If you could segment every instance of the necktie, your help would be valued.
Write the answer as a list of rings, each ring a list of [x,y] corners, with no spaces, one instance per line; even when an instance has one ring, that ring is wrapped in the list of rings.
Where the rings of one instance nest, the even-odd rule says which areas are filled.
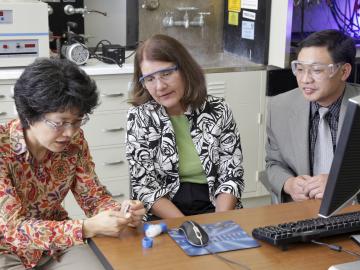
[[[331,133],[329,125],[325,117],[328,111],[328,108],[320,107],[319,110],[319,114],[320,118],[318,128],[318,132],[314,152],[314,158],[313,175],[323,174],[327,174],[329,173],[333,158],[333,147]]]

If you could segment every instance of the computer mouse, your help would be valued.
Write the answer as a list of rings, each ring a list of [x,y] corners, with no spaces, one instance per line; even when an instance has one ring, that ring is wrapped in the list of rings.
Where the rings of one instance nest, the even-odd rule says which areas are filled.
[[[190,244],[197,247],[202,247],[207,245],[209,241],[209,239],[208,235],[204,229],[197,223],[193,221],[186,221],[180,226],[179,231],[185,235],[185,237],[189,244]]]

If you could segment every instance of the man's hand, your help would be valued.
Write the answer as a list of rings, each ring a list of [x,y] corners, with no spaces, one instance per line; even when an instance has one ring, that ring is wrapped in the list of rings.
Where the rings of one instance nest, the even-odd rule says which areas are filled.
[[[306,175],[303,175],[295,177],[291,177],[287,179],[284,185],[284,191],[291,196],[294,201],[299,201],[308,200],[309,198],[308,194],[306,189],[307,183],[311,178],[310,176]]]
[[[327,182],[328,176],[328,174],[319,174],[321,175],[314,176],[308,181],[307,181],[305,189],[306,193],[307,195],[308,193],[309,198],[316,199],[322,199],[325,188]]]

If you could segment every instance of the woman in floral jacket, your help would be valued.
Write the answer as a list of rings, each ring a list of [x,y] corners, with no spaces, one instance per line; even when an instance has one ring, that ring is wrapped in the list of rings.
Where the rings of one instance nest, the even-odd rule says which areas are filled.
[[[128,111],[126,146],[126,152],[130,170],[132,198],[142,201],[148,211],[148,219],[178,217],[216,211],[224,211],[242,207],[241,200],[241,195],[244,185],[240,136],[230,108],[222,99],[207,94],[205,78],[202,70],[182,44],[169,36],[161,35],[155,35],[144,42],[138,49],[135,56],[133,86],[131,100],[132,107]]]
[[[19,119],[15,119],[0,127],[0,270],[17,269],[67,269],[72,270],[81,269],[94,270],[103,269],[100,262],[88,246],[84,244],[87,238],[99,235],[118,236],[127,225],[135,226],[139,224],[146,212],[141,202],[132,202],[130,210],[131,216],[126,218],[121,213],[121,204],[115,201],[100,182],[94,170],[94,166],[86,140],[80,127],[87,122],[88,116],[98,103],[98,93],[95,83],[73,63],[66,60],[52,59],[40,59],[26,68],[15,85],[14,97]],[[61,204],[68,192],[72,193],[88,218],[71,220]]]

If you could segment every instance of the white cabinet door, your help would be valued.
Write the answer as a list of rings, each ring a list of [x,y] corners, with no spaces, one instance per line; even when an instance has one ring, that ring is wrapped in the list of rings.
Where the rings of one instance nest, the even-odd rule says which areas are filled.
[[[241,144],[243,152],[243,163],[245,174],[244,178],[245,182],[245,191],[242,197],[250,197],[264,194],[262,188],[258,181],[258,174],[264,167],[264,127],[263,116],[265,112],[265,87],[266,71],[249,71],[246,72],[212,73],[206,74],[208,89],[208,93],[217,96],[224,96],[226,102],[230,105],[240,132],[241,140]]]

